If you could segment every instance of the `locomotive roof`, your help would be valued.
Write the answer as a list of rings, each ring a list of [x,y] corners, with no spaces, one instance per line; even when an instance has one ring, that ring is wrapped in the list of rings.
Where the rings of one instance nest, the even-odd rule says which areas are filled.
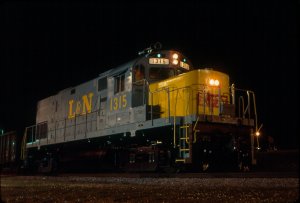
[[[100,74],[99,77],[112,76],[116,75],[126,70],[134,65],[138,60],[142,58],[143,57],[139,57],[135,59],[121,65],[115,68],[109,70]]]
[[[112,76],[114,76],[124,72],[128,69],[132,67],[139,61],[145,58],[147,58],[153,56],[154,54],[166,52],[173,51],[175,51],[182,54],[183,55],[180,51],[174,50],[155,50],[151,52],[143,55],[138,56],[138,57],[130,61],[120,65],[115,68],[110,69],[104,72],[99,74],[98,78],[102,78]],[[92,81],[90,80],[86,81],[86,82],[73,86],[61,90],[56,94],[64,93],[62,92],[68,91],[79,86],[83,84]],[[95,77],[94,79],[96,79]]]

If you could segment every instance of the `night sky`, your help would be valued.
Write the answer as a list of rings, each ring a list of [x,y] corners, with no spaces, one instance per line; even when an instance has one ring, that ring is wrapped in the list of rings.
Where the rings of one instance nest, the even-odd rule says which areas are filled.
[[[264,3],[258,0],[241,1],[237,0],[220,3],[216,1],[178,1],[166,2],[161,1],[131,2],[99,1],[99,3],[82,1],[64,3],[7,1],[0,5],[1,27],[1,59],[1,72],[0,127],[6,131],[15,130],[22,134],[25,127],[34,124],[36,105],[38,101],[71,86],[75,86],[92,79],[104,71],[113,68],[137,57],[137,53],[150,45],[158,41],[163,45],[163,49],[175,49],[184,53],[192,62],[195,67],[209,67],[219,71],[223,71],[230,75],[231,83],[235,83],[237,88],[252,89],[256,93],[259,123],[263,123],[263,136],[269,135],[273,136],[278,147],[285,148],[298,148],[299,134],[299,71],[298,67],[299,41],[298,35],[299,29],[298,21],[299,1],[268,1]]]

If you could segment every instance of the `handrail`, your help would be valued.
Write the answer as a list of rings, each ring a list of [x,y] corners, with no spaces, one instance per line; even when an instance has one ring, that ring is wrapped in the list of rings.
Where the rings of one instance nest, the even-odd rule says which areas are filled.
[[[243,114],[242,117],[245,118],[245,114],[244,113],[245,109],[244,104],[244,100],[243,96],[240,96],[239,99],[239,107],[238,105],[239,111],[239,119],[241,116],[241,111],[240,113],[241,109],[240,106],[242,102],[242,110]]]
[[[247,112],[248,114],[248,118],[250,121],[251,117],[251,97],[252,95],[253,107],[254,118],[255,124],[255,128],[257,132],[257,129],[258,125],[257,122],[258,122],[257,113],[256,102],[255,93],[253,91],[249,90],[239,89],[234,87],[234,91],[237,91],[246,92],[247,96],[247,105],[245,109],[244,107],[243,116],[244,119]],[[232,94],[235,95],[235,94],[236,93]],[[240,110],[240,105],[239,108]]]
[[[199,94],[202,94],[201,103],[203,101],[203,113],[205,116],[206,106],[206,102],[205,102],[207,95],[206,85],[202,84],[194,84],[187,86],[178,88],[172,87],[162,88],[151,91],[148,92],[151,97],[151,120],[153,126],[153,114],[154,94],[156,93],[166,91],[168,98],[168,103],[165,105],[168,109],[168,122],[172,124],[171,116],[175,118],[173,119],[174,131],[174,135],[176,132],[175,128],[176,124],[176,107],[178,100],[178,95],[180,90],[189,90],[189,97],[185,97],[184,102],[189,103],[192,98],[193,107],[194,109],[194,102],[195,100],[194,95],[197,95],[196,99],[199,100]],[[54,129],[48,130],[47,133],[47,140],[49,135],[53,135],[54,132],[55,134],[54,136],[56,140],[58,135],[62,136],[65,141],[67,136],[72,134],[72,132],[67,130],[76,127],[76,121],[70,125],[67,125],[68,120],[69,119],[65,118],[60,120],[56,120],[55,123]],[[248,104],[245,110],[245,103],[244,98],[239,97],[239,116],[241,116],[241,104],[244,110],[243,119],[247,112],[250,120],[250,100],[253,100],[253,110],[255,118],[255,127],[257,131],[257,117],[255,96],[254,92],[249,90],[245,90],[239,89],[234,87],[234,91],[243,91],[247,92],[248,98]],[[88,125],[89,123],[94,122],[98,118],[91,118],[88,116],[98,112],[101,107],[101,102],[99,108],[89,113],[81,115],[76,115],[73,119],[78,120],[80,116],[85,116],[85,121],[80,121],[80,125],[85,125],[85,137],[87,137]],[[37,124],[27,127],[26,138],[27,139],[29,135],[28,133],[31,132],[32,136],[32,141],[36,140],[39,144],[41,141],[37,131],[42,131],[36,127],[40,124]],[[176,97],[176,101],[171,101],[171,92],[175,92],[173,91],[177,91]],[[187,107],[183,113],[183,116],[187,116],[189,111]],[[144,80],[144,87],[145,89],[148,81]],[[74,129],[74,138],[76,138],[76,129]],[[174,106],[174,113],[172,116],[171,111]],[[219,101],[220,103],[221,94],[219,90]],[[197,117],[196,123],[200,122],[199,121],[199,117]],[[144,100],[146,104],[146,94]],[[28,128],[33,128],[30,132]],[[99,127],[92,125],[97,129]],[[199,108],[199,107],[196,103],[196,107]],[[196,93],[194,94],[194,90]],[[231,102],[234,103],[234,101]]]
[[[232,104],[235,105],[235,93],[236,87],[235,89],[235,84],[233,84],[230,86],[230,90],[232,98]]]
[[[151,116],[150,114],[152,126],[153,126],[153,94],[151,91]]]
[[[50,133],[54,133],[54,139],[57,139],[57,135],[59,130],[63,130],[63,135],[64,142],[66,139],[66,130],[69,128],[75,127],[74,130],[73,137],[76,138],[76,123],[71,125],[67,126],[67,118],[63,118],[65,119],[57,120],[54,123],[54,129],[50,130],[47,129],[47,135],[46,139],[48,139],[48,135],[49,137]],[[36,137],[39,136],[38,130],[39,132],[40,130],[41,129],[37,130],[38,126],[44,123],[47,123],[47,121],[26,127],[25,132],[26,130],[26,137],[28,137],[28,133],[30,128],[32,129],[31,132],[31,139],[33,142],[37,142],[32,140],[36,140],[40,143],[41,141],[40,137]],[[83,121],[86,126],[85,131],[84,133],[86,134],[87,133],[87,129],[88,123],[90,123],[96,120],[97,119],[92,119],[88,121],[88,114],[90,115],[93,114],[97,114],[98,110],[96,110],[91,112],[83,115],[77,115],[72,119],[77,119],[84,116],[85,118],[85,120]],[[65,123],[63,127],[58,127],[56,126],[61,126],[56,124],[61,122]],[[86,135],[85,135],[86,137],[88,136]]]
[[[249,91],[250,94],[251,92],[253,99],[253,105],[254,109],[255,121],[255,128],[257,132],[257,125],[258,127],[257,122],[257,115],[256,102],[255,93],[253,91]]]
[[[249,120],[251,116],[251,112],[250,108],[251,110],[250,101],[250,93],[247,89],[247,99],[248,101],[247,106],[244,113],[245,115],[247,109],[248,112],[248,116]]]
[[[21,160],[25,160],[26,146],[27,132],[27,128],[26,126],[25,130],[21,145],[21,151],[20,158]]]
[[[197,137],[197,135],[196,134],[200,131],[196,129],[199,119],[199,116],[197,116],[197,118],[193,128],[194,134],[194,138],[193,143],[196,143]]]

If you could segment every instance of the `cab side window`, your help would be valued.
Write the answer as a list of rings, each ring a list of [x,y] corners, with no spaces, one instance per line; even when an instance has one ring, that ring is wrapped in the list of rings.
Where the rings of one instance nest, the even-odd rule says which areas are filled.
[[[125,90],[125,74],[123,74],[116,76],[114,79],[114,92],[115,94],[121,92]]]
[[[136,67],[135,65],[134,72],[134,81],[139,81],[145,79],[145,67],[142,65],[137,65]]]
[[[99,79],[98,82],[98,91],[101,91],[107,89],[107,78],[105,77],[106,78]]]

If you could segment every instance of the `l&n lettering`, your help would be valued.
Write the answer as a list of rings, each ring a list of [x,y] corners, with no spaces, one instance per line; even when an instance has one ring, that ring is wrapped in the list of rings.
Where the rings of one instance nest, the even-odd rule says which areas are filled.
[[[91,113],[92,107],[92,98],[94,94],[92,92],[85,95],[83,95],[81,101],[74,101],[73,99],[69,100],[69,109],[68,118],[70,119],[75,117],[75,115],[83,115],[87,113]],[[72,108],[75,106],[75,109]]]

